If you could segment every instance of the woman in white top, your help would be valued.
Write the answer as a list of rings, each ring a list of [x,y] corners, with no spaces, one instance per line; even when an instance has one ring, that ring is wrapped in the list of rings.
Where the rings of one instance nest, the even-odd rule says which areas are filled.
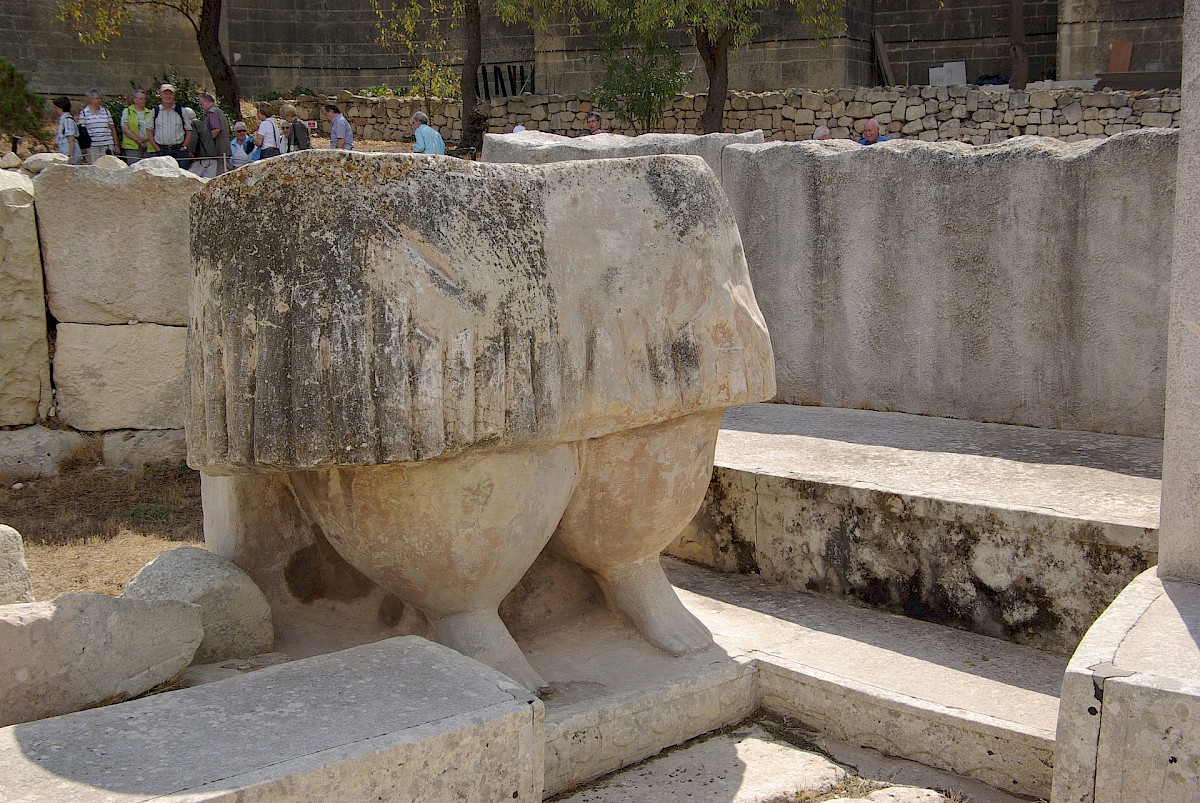
[[[55,99],[54,105],[58,111],[58,123],[55,138],[55,142],[60,152],[68,157],[70,164],[82,164],[82,153],[78,143],[78,125],[70,114],[71,104],[70,100],[64,96]]]
[[[87,156],[88,164],[94,164],[102,155],[113,155],[116,149],[117,133],[111,114],[103,105],[103,97],[99,89],[93,88],[86,93],[87,105],[78,113],[78,124],[87,128],[91,142]]]
[[[255,136],[255,141],[260,150],[260,160],[280,155],[282,138],[280,129],[276,122],[270,117],[265,109],[261,107],[256,111],[259,123]]]

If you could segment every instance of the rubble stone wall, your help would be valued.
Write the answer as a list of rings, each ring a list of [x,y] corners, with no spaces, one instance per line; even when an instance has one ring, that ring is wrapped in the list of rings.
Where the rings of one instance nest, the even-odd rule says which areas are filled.
[[[811,139],[817,126],[829,126],[835,139],[860,138],[864,121],[874,117],[888,137],[934,141],[959,141],[980,146],[1023,135],[1037,135],[1070,142],[1111,136],[1128,130],[1179,126],[1181,103],[1180,90],[1127,92],[1060,89],[1021,91],[993,91],[986,88],[916,86],[856,88],[730,94],[725,107],[725,132],[738,133],[762,129],[767,140],[798,141]],[[528,129],[573,136],[586,132],[585,119],[593,104],[585,95],[527,95],[492,99],[486,107],[489,133],[506,133],[519,123]],[[303,97],[295,103],[305,119],[318,121],[318,130],[328,136],[328,124],[319,110],[326,101],[338,103],[354,127],[355,136],[366,139],[399,139],[410,134],[409,116],[424,107],[420,98],[368,98],[344,92],[335,97]],[[666,112],[659,132],[698,134],[706,95],[678,95]],[[461,104],[435,101],[431,108],[431,123],[451,142],[461,139]],[[606,130],[629,135],[638,132],[624,127],[603,109]]]

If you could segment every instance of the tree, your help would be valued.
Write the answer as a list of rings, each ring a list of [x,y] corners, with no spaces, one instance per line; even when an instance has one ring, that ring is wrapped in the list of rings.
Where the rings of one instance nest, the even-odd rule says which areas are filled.
[[[653,130],[661,121],[667,105],[691,78],[691,72],[682,70],[682,59],[678,50],[665,44],[657,32],[649,33],[615,25],[604,36],[601,44],[605,69],[604,77],[593,96],[598,104],[610,110],[641,133]]]
[[[1024,0],[1010,0],[1010,44],[1011,66],[1009,85],[1010,89],[1023,90],[1028,82],[1029,72],[1029,60],[1025,37]]]
[[[402,61],[410,66],[410,84],[415,80],[425,93],[426,113],[434,86],[444,86],[448,69],[445,62],[462,60],[458,95],[461,99],[463,115],[462,146],[481,148],[486,119],[477,110],[478,100],[476,82],[482,51],[482,11],[478,0],[370,0],[377,17],[378,43],[399,55]],[[447,29],[461,29],[461,41],[452,43]]]
[[[12,139],[14,152],[16,148],[16,137],[32,135],[40,139],[45,137],[45,122],[42,98],[26,87],[26,77],[7,59],[0,57],[0,131],[8,135]]]
[[[240,109],[240,89],[235,72],[226,59],[220,45],[219,30],[223,0],[61,0],[57,19],[68,23],[82,43],[102,45],[121,35],[123,27],[136,12],[156,14],[170,9],[182,15],[192,25],[200,54],[212,79],[215,93],[225,106],[236,111]]]
[[[636,27],[642,31],[662,33],[680,27],[693,38],[708,79],[707,102],[700,120],[704,134],[721,131],[724,114],[724,100],[728,93],[730,53],[751,41],[759,27],[757,20],[759,12],[770,7],[787,5],[794,8],[801,23],[812,26],[819,41],[824,41],[845,28],[841,13],[844,0],[721,0],[570,0],[562,4],[548,0],[497,0],[497,9],[506,23],[524,18],[543,28],[556,13],[593,13],[605,21],[631,16]]]

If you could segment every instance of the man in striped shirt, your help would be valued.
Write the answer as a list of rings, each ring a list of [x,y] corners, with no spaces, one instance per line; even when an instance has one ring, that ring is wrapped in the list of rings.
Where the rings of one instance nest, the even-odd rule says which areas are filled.
[[[86,93],[87,104],[78,114],[78,123],[87,129],[91,142],[86,158],[88,164],[94,164],[101,155],[113,155],[116,149],[117,135],[111,114],[102,104],[103,98],[99,89],[93,88]]]

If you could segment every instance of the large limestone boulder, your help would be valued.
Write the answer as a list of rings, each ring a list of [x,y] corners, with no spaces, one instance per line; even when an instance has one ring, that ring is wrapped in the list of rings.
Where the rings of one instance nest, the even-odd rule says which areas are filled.
[[[1172,250],[1177,131],[1147,130],[1072,145],[1040,137],[1023,137],[993,146],[895,141],[864,149],[850,142],[735,145],[724,150],[724,187],[736,212],[755,290],[775,346],[780,400],[798,404],[895,411],[981,421],[1154,437],[1162,436],[1168,287]]]
[[[58,322],[120,324],[136,321],[182,326],[187,324],[190,263],[188,235],[190,198],[205,182],[179,167],[169,156],[142,160],[128,169],[115,170],[92,167],[54,167],[37,175],[37,209],[49,307]]]
[[[50,379],[45,306],[36,217],[34,211],[34,185],[28,177],[11,171],[0,172],[0,426],[33,424],[48,411],[52,397]]]
[[[21,168],[31,174],[35,174],[39,173],[44,169],[52,165],[66,165],[69,161],[66,155],[55,152],[53,153],[42,153],[34,154],[25,159],[21,166]]]
[[[313,151],[288,155],[214,180],[193,202],[196,269],[189,343],[189,463],[213,474],[428,460],[481,449],[577,441],[772,396],[774,385],[771,351],[746,275],[740,243],[724,194],[698,158],[673,156],[529,166],[485,164],[429,157]],[[326,188],[299,208],[286,193],[261,192],[268,179],[285,186],[312,181]],[[251,202],[260,222],[251,248],[230,248],[227,233],[240,227]]]
[[[0,726],[58,715],[139,695],[169,680],[187,667],[203,637],[200,606],[174,601],[147,601],[92,594],[62,594],[56,600],[0,607]]]
[[[0,431],[0,473],[19,478],[58,475],[61,463],[84,445],[84,436],[77,432],[66,430],[57,430],[39,426],[33,426],[14,430]]]
[[[53,372],[59,400],[58,415],[65,422],[78,430],[95,431],[122,429],[182,429],[183,364],[187,329],[151,324],[112,326],[60,324],[58,328]]]
[[[486,162],[537,164],[574,160],[623,158],[666,154],[697,155],[702,157],[720,181],[722,174],[722,153],[725,147],[735,144],[756,144],[765,142],[762,130],[743,133],[718,133],[703,135],[681,134],[645,134],[634,137],[606,133],[572,138],[545,132],[530,131],[514,134],[486,134],[481,159]]]
[[[124,597],[147,600],[164,599],[193,603],[200,606],[204,637],[194,656],[193,663],[208,663],[233,658],[245,658],[271,651],[274,638],[269,602],[246,573],[228,561],[207,550],[194,547],[182,547],[164,553],[141,569],[128,583],[123,593]]]
[[[0,523],[0,605],[34,602],[34,598],[31,580],[24,556],[23,539],[20,533],[12,527]]]

